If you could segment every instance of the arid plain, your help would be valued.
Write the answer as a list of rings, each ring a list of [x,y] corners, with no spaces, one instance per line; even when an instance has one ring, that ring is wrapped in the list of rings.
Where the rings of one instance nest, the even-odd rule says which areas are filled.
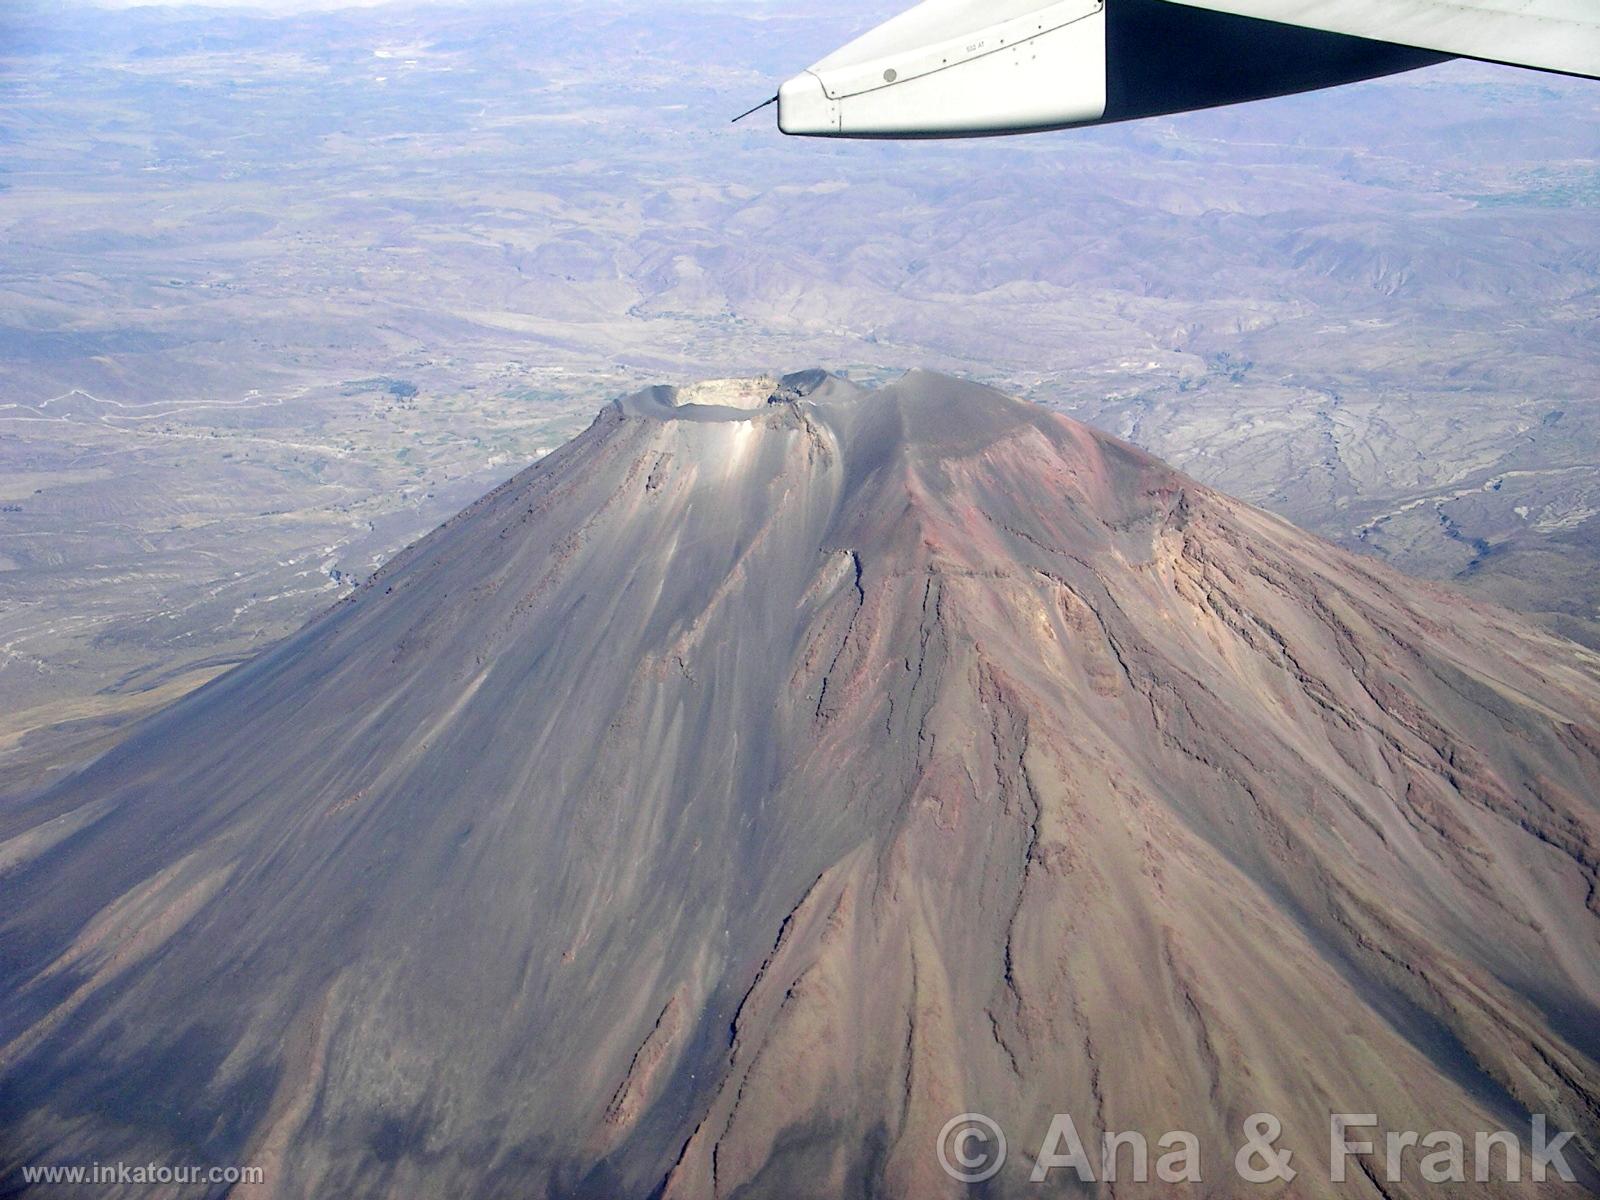
[[[145,712],[288,633],[364,579],[393,552],[582,428],[606,399],[645,384],[823,365],[873,385],[916,365],[950,371],[1061,408],[1325,536],[1524,610],[1590,646],[1600,642],[1600,288],[1600,88],[1464,63],[1340,91],[1123,128],[997,143],[837,146],[784,141],[761,117],[733,127],[727,118],[771,93],[776,80],[894,7],[829,4],[377,9],[285,19],[156,10],[71,16],[11,5],[0,19],[0,242],[0,792],[26,791]]]

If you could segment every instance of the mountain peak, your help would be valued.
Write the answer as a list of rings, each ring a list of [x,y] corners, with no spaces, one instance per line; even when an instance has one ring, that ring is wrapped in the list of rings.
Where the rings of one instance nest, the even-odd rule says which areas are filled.
[[[990,544],[983,531],[998,526],[1049,539],[1039,522],[1057,519],[1064,504],[1077,511],[1065,525],[1090,538],[1157,519],[1185,488],[1198,487],[1141,451],[1074,420],[984,386],[927,370],[914,370],[886,386],[871,390],[818,369],[785,376],[720,381],[683,388],[655,387],[619,400],[608,410],[618,417],[689,424],[695,432],[662,431],[662,470],[653,474],[657,496],[675,468],[694,463],[694,472],[677,476],[687,486],[698,486],[709,471],[725,489],[734,470],[773,471],[784,455],[804,447],[808,470],[821,462],[834,490],[834,537],[875,539],[937,523],[951,546],[1011,552]]]
[[[1122,1129],[1194,1131],[1209,1162],[1228,1162],[1243,1115],[1268,1109],[1300,1133],[1303,1195],[1328,1197],[1324,1097],[1382,1112],[1395,1128],[1493,1129],[1535,1110],[1576,1131],[1599,1109],[1600,674],[1592,658],[1504,613],[1400,577],[1201,486],[1117,439],[991,390],[921,371],[874,391],[815,373],[641,392],[606,407],[589,430],[397,557],[380,578],[285,642],[178,703],[38,803],[39,826],[6,843],[8,908],[0,918],[0,1113],[9,1157],[262,1163],[283,1195],[757,1196],[946,1195],[932,1147],[947,1119],[977,1110],[1038,1145],[1052,1112],[1112,1113]]]

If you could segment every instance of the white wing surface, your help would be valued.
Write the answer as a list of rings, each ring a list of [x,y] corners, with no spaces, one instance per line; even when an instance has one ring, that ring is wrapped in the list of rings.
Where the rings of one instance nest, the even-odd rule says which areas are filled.
[[[972,0],[928,0],[857,39],[784,84],[779,95],[779,125],[785,132],[818,135],[880,137],[975,134],[1089,123],[1103,116],[1105,92],[1104,0],[1003,0],[973,4]]]

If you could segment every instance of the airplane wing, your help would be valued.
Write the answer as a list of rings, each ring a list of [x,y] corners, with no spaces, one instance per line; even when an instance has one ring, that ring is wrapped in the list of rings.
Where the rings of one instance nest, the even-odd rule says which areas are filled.
[[[1600,0],[925,0],[784,82],[778,97],[778,124],[785,133],[810,136],[886,138],[985,136],[1098,124],[1184,111],[1332,86],[1465,56],[1600,78]]]

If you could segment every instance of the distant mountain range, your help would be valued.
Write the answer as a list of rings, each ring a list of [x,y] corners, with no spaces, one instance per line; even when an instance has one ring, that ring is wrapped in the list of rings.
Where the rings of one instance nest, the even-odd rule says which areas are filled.
[[[1183,476],[1140,450],[1031,404],[926,371],[872,391],[818,373],[648,390],[609,405],[580,437],[465,510],[292,638],[161,712],[100,760],[10,816],[0,928],[0,1180],[27,1164],[115,1160],[260,1165],[275,1196],[814,1197],[1068,1194],[1028,1184],[1029,1158],[1056,1112],[1091,1130],[1193,1131],[1221,1188],[1247,1116],[1272,1111],[1299,1152],[1295,1196],[1433,1194],[1420,1184],[1328,1183],[1327,1114],[1375,1111],[1385,1129],[1526,1129],[1532,1113],[1579,1135],[1567,1157],[1591,1176],[1600,1099],[1600,674],[1593,657],[1513,616],[1358,558]],[[978,1193],[949,1179],[934,1151],[947,1120],[982,1112],[1013,1133],[1013,1161]],[[1539,1196],[1586,1194],[1555,1180]]]

